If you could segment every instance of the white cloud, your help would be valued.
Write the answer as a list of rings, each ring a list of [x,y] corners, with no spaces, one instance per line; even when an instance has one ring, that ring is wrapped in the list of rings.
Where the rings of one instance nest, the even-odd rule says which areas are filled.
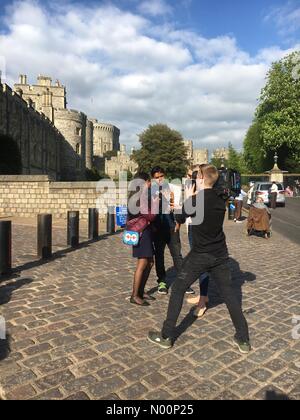
[[[138,10],[139,12],[147,16],[157,17],[158,16],[171,14],[173,9],[172,8],[165,0],[145,0],[139,3]]]
[[[261,50],[255,58],[238,48],[235,38],[227,36],[210,39],[202,37],[191,31],[178,30],[174,24],[167,23],[159,27],[150,20],[140,15],[124,11],[112,6],[95,6],[91,8],[72,5],[52,9],[51,13],[38,3],[25,0],[11,6],[5,17],[7,31],[0,36],[0,55],[6,58],[8,83],[13,85],[20,73],[27,74],[31,82],[41,73],[60,79],[67,87],[68,106],[82,111],[93,117],[116,124],[121,128],[121,141],[130,145],[137,145],[137,135],[152,123],[163,122],[181,131],[184,136],[195,141],[195,147],[213,147],[227,145],[230,140],[240,149],[246,131],[252,119],[260,91],[265,82],[265,76],[271,62],[284,56],[286,52],[277,47]]]
[[[268,22],[270,21],[275,23],[275,24],[279,30],[280,34],[284,35],[288,35],[292,34],[296,32],[300,29],[300,7],[298,1],[289,0],[284,6],[279,7],[275,7],[269,14],[265,16],[265,21]]]

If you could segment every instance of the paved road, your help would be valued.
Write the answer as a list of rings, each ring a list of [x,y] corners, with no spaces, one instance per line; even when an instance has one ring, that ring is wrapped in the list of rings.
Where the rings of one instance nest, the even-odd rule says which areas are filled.
[[[286,204],[286,208],[278,208],[272,213],[273,221],[273,229],[296,243],[300,244],[300,198],[294,199],[288,198]]]
[[[64,252],[66,235],[64,230],[55,229],[53,236],[57,258],[45,264],[35,260],[36,228],[28,226],[13,226],[14,265],[19,269],[13,276],[0,283],[0,315],[6,318],[8,339],[0,341],[0,392],[2,387],[8,399],[165,399],[169,400],[214,399],[262,399],[281,398],[300,399],[300,348],[299,329],[292,323],[293,317],[300,316],[299,245],[275,232],[270,241],[246,236],[244,224],[240,225],[226,221],[226,231],[231,257],[231,266],[237,291],[242,298],[252,337],[253,353],[243,357],[232,344],[233,328],[226,309],[218,297],[213,280],[210,284],[210,309],[204,319],[196,321],[191,315],[191,305],[185,302],[180,319],[179,337],[173,350],[165,351],[150,344],[146,339],[148,330],[160,328],[167,309],[168,297],[156,295],[157,299],[149,308],[137,308],[126,300],[130,292],[134,268],[130,249],[122,245],[119,235],[105,237],[95,242],[87,242],[80,248],[72,252]],[[150,289],[156,287],[156,278],[153,272],[149,284]],[[184,251],[187,252],[187,238],[183,231]],[[275,259],[270,258],[275,249],[278,255]]]

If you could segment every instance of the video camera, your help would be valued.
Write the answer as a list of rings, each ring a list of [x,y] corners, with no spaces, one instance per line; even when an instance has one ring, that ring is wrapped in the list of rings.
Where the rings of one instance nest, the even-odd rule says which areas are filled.
[[[214,187],[218,194],[224,198],[224,200],[228,200],[231,197],[236,198],[241,192],[241,175],[238,171],[230,169],[221,168],[219,171],[220,176],[217,182]]]

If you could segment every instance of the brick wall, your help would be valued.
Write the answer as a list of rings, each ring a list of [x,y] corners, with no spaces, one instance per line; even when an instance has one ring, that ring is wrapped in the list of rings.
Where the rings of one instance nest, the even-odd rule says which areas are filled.
[[[117,188],[103,194],[104,190],[100,188],[98,182],[53,182],[46,176],[0,176],[0,217],[11,217],[15,216],[24,218],[33,217],[40,213],[51,213],[55,219],[67,219],[67,211],[80,211],[81,219],[88,219],[88,209],[98,207],[100,212],[100,218],[104,219],[106,215],[108,205],[122,204],[126,204],[126,191],[123,187],[121,193]]]

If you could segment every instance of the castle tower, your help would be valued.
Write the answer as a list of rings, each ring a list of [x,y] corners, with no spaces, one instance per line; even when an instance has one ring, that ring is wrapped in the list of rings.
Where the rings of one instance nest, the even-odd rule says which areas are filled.
[[[126,154],[126,145],[122,144],[120,147],[120,154],[121,156],[125,156]]]
[[[120,145],[119,140],[120,134],[120,130],[116,127],[112,125],[103,123],[94,122],[94,155],[98,157],[103,157],[105,153],[113,150],[118,151],[120,150]]]
[[[53,122],[54,121],[54,117],[53,98],[53,93],[47,88],[48,89],[44,91],[42,95],[42,103],[41,112],[45,114],[49,120]]]
[[[21,89],[23,94],[22,95],[23,99],[28,102],[31,100],[34,108],[40,112],[44,112],[43,109],[46,103],[45,113],[49,119],[53,122],[53,112],[50,111],[50,105],[53,108],[66,109],[66,91],[65,87],[61,85],[58,80],[53,86],[51,77],[39,75],[37,79],[37,84],[33,85],[29,85],[27,82],[27,75],[20,75],[19,79],[19,83],[14,85],[14,90],[16,93]],[[45,97],[49,97],[46,101]],[[50,100],[50,96],[53,98]]]
[[[87,120],[86,129],[86,166],[88,169],[92,169],[93,165],[93,140],[94,126],[92,121],[91,120]]]
[[[184,144],[187,150],[187,158],[188,160],[192,160],[193,154],[193,141],[189,140],[184,140]]]
[[[204,164],[208,164],[209,160],[209,153],[208,149],[194,149],[193,154],[193,164],[200,164],[198,165]]]
[[[64,148],[62,155],[61,168],[62,178],[69,180],[83,180],[85,175],[86,153],[86,136],[87,118],[85,114],[74,110],[56,109],[54,112],[55,125],[69,143]]]

